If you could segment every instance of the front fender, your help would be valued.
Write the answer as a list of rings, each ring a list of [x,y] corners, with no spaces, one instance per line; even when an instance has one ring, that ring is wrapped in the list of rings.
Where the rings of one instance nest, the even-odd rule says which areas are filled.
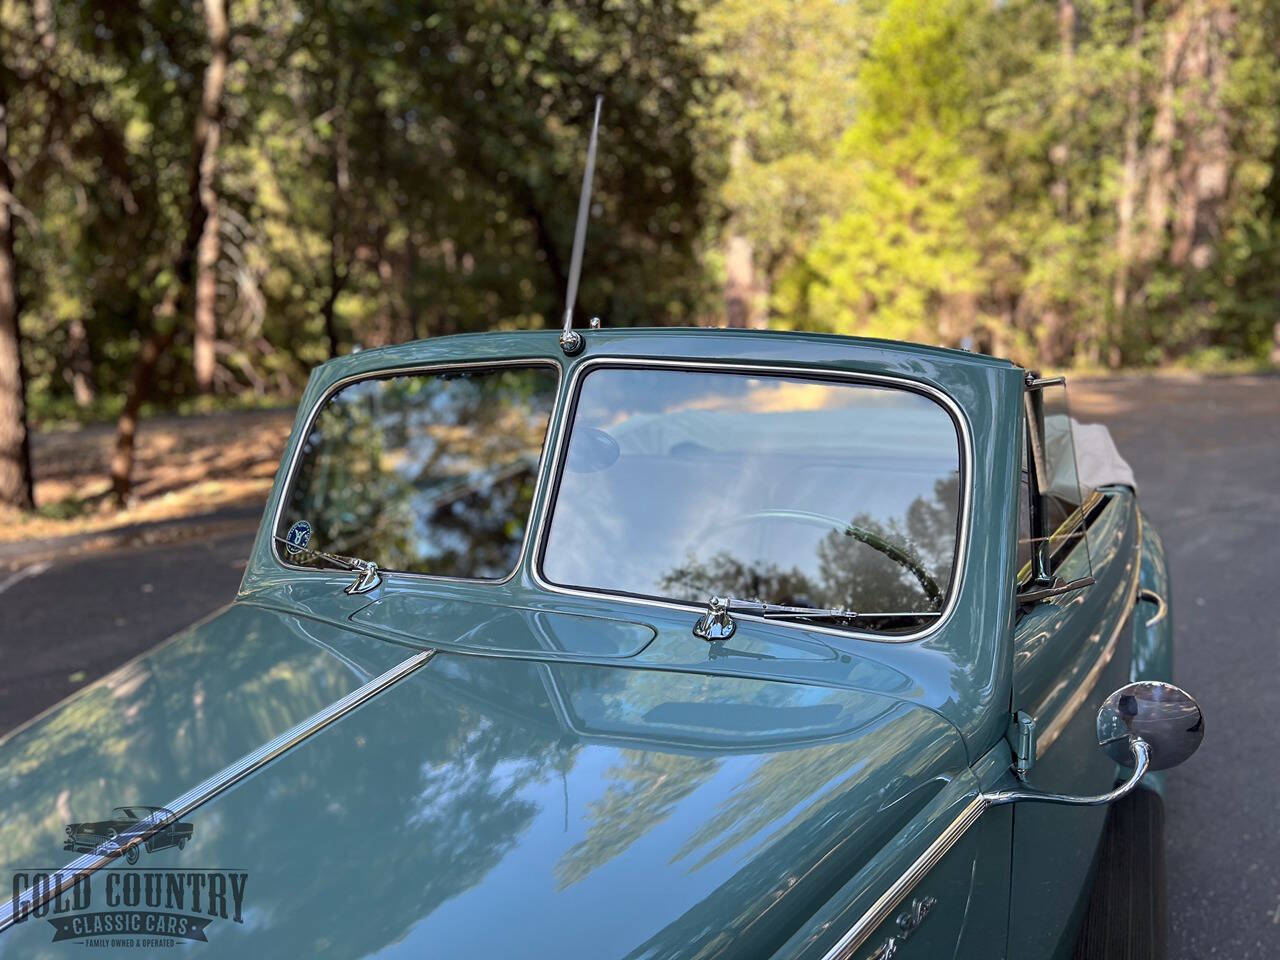
[[[1173,605],[1167,560],[1161,539],[1155,529],[1144,517],[1141,549],[1142,553],[1139,583],[1140,594],[1135,606],[1132,621],[1132,649],[1129,680],[1173,681]],[[1144,776],[1141,786],[1153,790],[1163,798],[1165,782],[1164,772]],[[1165,617],[1148,626],[1148,621],[1157,614],[1158,606],[1153,600],[1143,598],[1144,590],[1163,598],[1166,610]]]

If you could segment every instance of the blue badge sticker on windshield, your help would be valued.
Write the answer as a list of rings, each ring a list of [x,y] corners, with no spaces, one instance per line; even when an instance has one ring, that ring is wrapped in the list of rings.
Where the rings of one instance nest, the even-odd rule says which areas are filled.
[[[291,556],[295,556],[305,551],[311,539],[312,529],[311,524],[303,519],[294,523],[288,530],[285,538],[287,551]]]

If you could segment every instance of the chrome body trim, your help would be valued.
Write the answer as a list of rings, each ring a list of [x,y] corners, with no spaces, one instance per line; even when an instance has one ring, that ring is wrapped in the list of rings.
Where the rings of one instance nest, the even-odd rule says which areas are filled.
[[[175,821],[192,812],[299,744],[327,727],[427,663],[435,654],[436,650],[424,650],[398,664],[224,768],[166,805],[171,817],[139,821],[139,828],[120,834],[113,849],[95,851],[77,858],[65,867],[52,874],[44,896],[37,896],[33,887],[0,905],[0,933],[14,923],[19,906],[38,907],[68,889],[76,880],[94,873]]]
[[[554,510],[569,437],[573,425],[567,418],[574,411],[581,380],[590,371],[601,368],[632,367],[754,374],[777,377],[803,377],[894,388],[921,394],[937,402],[952,419],[959,436],[962,481],[961,512],[955,562],[945,606],[931,626],[902,637],[806,624],[795,624],[750,614],[738,614],[739,620],[773,624],[787,628],[848,638],[897,643],[918,640],[937,632],[954,613],[963,584],[970,533],[973,496],[973,442],[967,415],[951,397],[934,386],[900,376],[854,372],[832,368],[794,367],[774,364],[694,361],[602,356],[578,362],[564,394],[566,400],[551,462],[549,491],[533,542],[530,570],[534,583],[548,592],[691,613],[691,623],[705,612],[706,603],[685,602],[557,585],[544,578],[541,569],[547,531]]]
[[[964,807],[960,813],[907,869],[823,956],[822,960],[847,960],[893,912],[918,883],[942,858],[977,820],[990,804],[984,794],[978,794]]]
[[[1151,628],[1157,625],[1166,618],[1168,611],[1167,601],[1156,591],[1146,588],[1138,590],[1138,599],[1154,603],[1157,608],[1156,613],[1145,621],[1145,627]]]
[[[530,541],[530,527],[538,508],[547,457],[548,439],[554,427],[561,403],[563,370],[559,362],[545,356],[523,357],[470,362],[444,361],[438,363],[416,364],[367,371],[342,378],[329,386],[308,411],[296,444],[285,467],[285,481],[271,518],[269,535],[275,538],[285,506],[293,490],[301,451],[320,411],[335,394],[356,382],[416,374],[435,374],[461,370],[473,370],[503,367],[548,367],[556,370],[556,385],[535,476],[535,483],[521,547],[511,571],[500,579],[457,577],[380,569],[383,578],[408,578],[449,583],[506,584],[517,576],[524,564]],[[270,555],[283,568],[294,571],[331,575],[333,571],[325,571],[288,562],[281,554],[273,538]]]

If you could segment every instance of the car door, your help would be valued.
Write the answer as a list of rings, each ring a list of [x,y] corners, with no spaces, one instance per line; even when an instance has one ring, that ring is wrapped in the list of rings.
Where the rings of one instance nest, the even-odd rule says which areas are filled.
[[[1023,488],[1025,517],[1021,548],[1026,559],[1018,588],[1024,596],[1038,585],[1052,590],[1077,581],[1081,586],[1020,606],[1014,640],[1014,709],[1034,717],[1036,751],[1027,780],[1037,789],[1076,795],[1095,794],[1109,790],[1117,780],[1117,767],[1096,744],[1096,712],[1105,696],[1128,681],[1132,614],[1140,559],[1140,519],[1132,492],[1123,487],[1071,492],[1078,487],[1064,385],[1029,389],[1026,406],[1028,459]],[[1070,955],[1089,891],[1097,850],[1108,808],[1027,803],[1014,809],[1009,944],[1008,957],[1049,958]]]

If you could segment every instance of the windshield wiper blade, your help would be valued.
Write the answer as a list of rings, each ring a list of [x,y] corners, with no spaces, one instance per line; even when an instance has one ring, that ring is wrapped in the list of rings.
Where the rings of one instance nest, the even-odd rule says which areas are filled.
[[[795,617],[809,619],[857,619],[864,615],[846,608],[817,608],[774,604],[756,600],[743,600],[731,597],[726,599],[730,611],[752,614],[766,618],[782,618]]]
[[[328,561],[344,569],[357,573],[357,579],[343,590],[346,594],[352,595],[366,593],[380,584],[382,579],[376,563],[359,558],[307,548],[301,548],[289,542],[286,538],[277,535],[273,538],[285,545],[287,553],[292,556],[307,555]]]

